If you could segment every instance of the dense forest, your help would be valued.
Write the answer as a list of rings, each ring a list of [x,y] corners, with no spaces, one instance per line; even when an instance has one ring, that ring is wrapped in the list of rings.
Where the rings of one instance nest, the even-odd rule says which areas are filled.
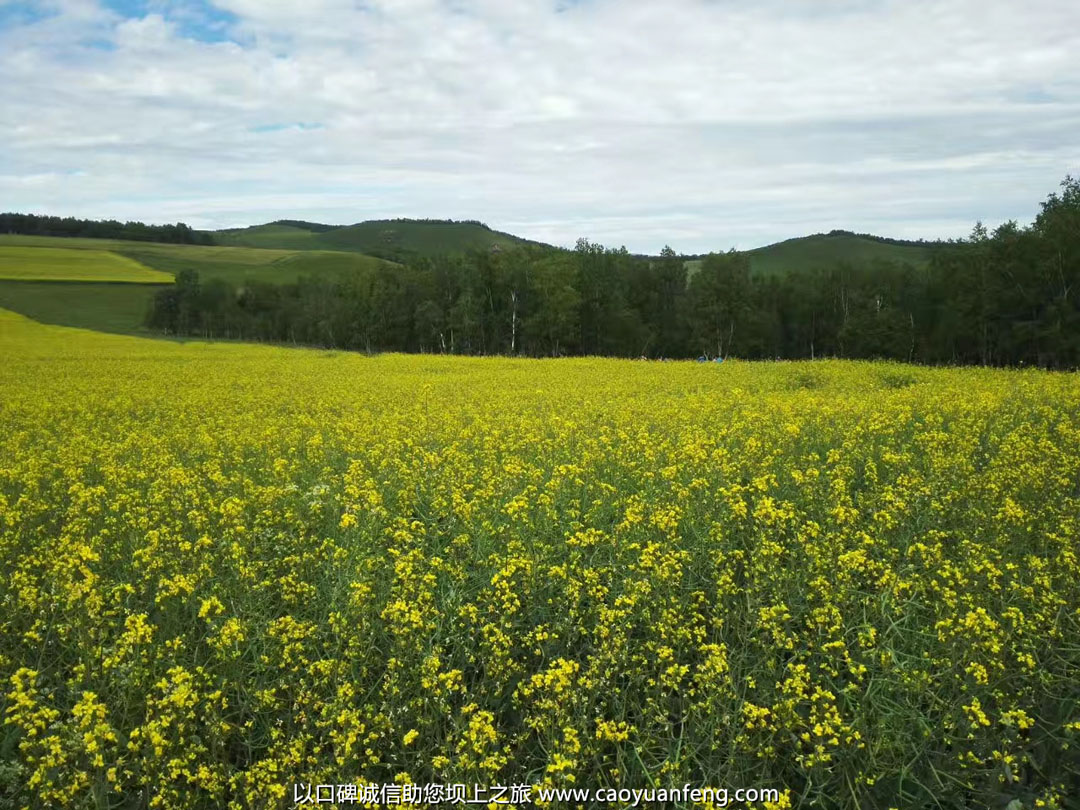
[[[303,344],[357,350],[487,354],[779,358],[890,358],[914,362],[1076,368],[1080,363],[1080,309],[1073,288],[1080,279],[1080,181],[1067,177],[1060,192],[1049,196],[1031,227],[1006,222],[991,233],[979,223],[968,239],[940,244],[925,268],[881,262],[863,266],[845,264],[766,278],[752,275],[747,255],[735,252],[707,255],[696,272],[688,273],[685,258],[666,248],[659,257],[641,257],[581,240],[572,252],[530,246],[424,260],[403,266],[387,264],[362,275],[304,278],[293,284],[248,283],[240,290],[219,279],[201,283],[195,271],[180,272],[176,284],[158,293],[148,320],[151,327],[171,334]]]
[[[88,220],[69,217],[44,216],[3,212],[0,216],[0,233],[57,237],[75,237],[209,245],[214,243],[211,233],[195,230],[183,223],[164,225],[149,225],[139,222],[121,222],[114,220]]]

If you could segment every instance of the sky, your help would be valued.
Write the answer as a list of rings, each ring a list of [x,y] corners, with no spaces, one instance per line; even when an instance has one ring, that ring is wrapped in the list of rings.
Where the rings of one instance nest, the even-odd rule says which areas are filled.
[[[1066,174],[1080,175],[1080,4],[1060,0],[552,0],[0,0],[0,210],[223,228],[288,218],[340,224],[390,217],[478,219],[501,231],[568,246],[579,237],[653,254],[667,244],[684,253],[746,248],[836,228],[903,238],[949,238],[967,235],[976,221],[1029,223]]]

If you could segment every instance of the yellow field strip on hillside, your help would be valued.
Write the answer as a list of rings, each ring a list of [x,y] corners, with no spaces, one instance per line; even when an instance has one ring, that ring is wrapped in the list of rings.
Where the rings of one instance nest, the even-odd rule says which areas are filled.
[[[65,248],[0,246],[0,279],[27,281],[85,281],[147,283],[172,283],[173,275],[149,268],[132,259],[102,250],[71,249]]]

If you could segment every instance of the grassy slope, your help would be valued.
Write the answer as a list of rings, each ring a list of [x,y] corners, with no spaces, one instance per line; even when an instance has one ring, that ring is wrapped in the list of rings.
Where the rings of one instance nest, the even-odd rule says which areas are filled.
[[[195,269],[203,279],[221,278],[238,285],[255,280],[276,283],[289,283],[304,275],[350,274],[375,269],[383,260],[353,252],[273,250],[229,247],[215,247],[88,239],[0,235],[0,255],[10,251],[32,254],[37,251],[54,256],[63,251],[73,265],[97,260],[102,255],[113,255],[118,265],[142,267],[155,281],[168,282],[180,270]],[[0,281],[0,305],[44,323],[88,328],[108,332],[139,333],[156,284],[134,284]]]
[[[479,225],[469,223],[386,221],[370,221],[321,234],[321,238],[329,245],[342,249],[369,250],[398,249],[423,255],[432,255],[442,253],[458,253],[473,249],[486,249],[496,244],[504,248],[512,247],[525,241],[511,235],[500,233]]]
[[[0,278],[27,281],[73,281],[153,283],[170,283],[171,275],[151,269],[128,257],[102,250],[0,245]]]
[[[753,273],[760,275],[776,275],[789,271],[806,272],[823,267],[830,267],[840,262],[863,265],[877,261],[891,261],[922,266],[928,261],[928,249],[921,246],[886,243],[852,234],[817,234],[788,240],[748,251]],[[692,275],[700,265],[700,260],[692,260],[686,264]]]
[[[777,274],[789,270],[806,271],[844,261],[854,264],[865,264],[880,260],[907,263],[917,266],[925,265],[928,259],[927,249],[920,246],[887,243],[849,234],[825,235],[820,234],[788,240],[750,251],[752,267],[755,272],[764,275]]]
[[[299,276],[327,272],[345,272],[378,266],[382,260],[352,252],[299,252],[295,250],[165,244],[112,240],[0,235],[0,250],[8,246],[62,248],[73,250],[106,250],[134,260],[148,267],[173,275],[184,269],[195,269],[203,279],[220,278],[238,284],[253,280],[281,283],[294,282]]]
[[[253,248],[264,248],[305,250],[313,248],[313,240],[321,234],[298,227],[273,223],[247,228],[213,232],[214,240],[222,245]]]
[[[23,315],[41,323],[85,328],[103,332],[135,334],[143,330],[142,324],[154,293],[162,287],[152,284],[81,282],[34,282],[0,281],[0,307]]]
[[[375,220],[316,233],[297,226],[274,223],[243,229],[214,232],[214,238],[221,244],[251,247],[336,250],[395,256],[430,256],[447,253],[460,253],[472,249],[486,249],[495,244],[507,248],[528,241],[472,223],[438,221]]]
[[[238,285],[252,281],[275,283],[288,283],[296,281],[300,276],[330,273],[345,273],[377,267],[382,261],[373,257],[345,252],[265,250],[240,248],[203,248],[204,254],[196,255],[179,251],[145,251],[139,247],[124,250],[126,255],[159,269],[174,274],[184,269],[195,269],[202,279],[220,278]]]

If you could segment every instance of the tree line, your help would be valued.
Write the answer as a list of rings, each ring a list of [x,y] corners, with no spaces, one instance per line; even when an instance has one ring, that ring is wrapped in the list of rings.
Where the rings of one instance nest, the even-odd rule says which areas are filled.
[[[152,328],[171,334],[300,344],[353,350],[549,356],[598,355],[631,357],[884,358],[927,363],[1014,365],[1071,368],[1080,367],[1080,306],[1073,288],[1080,279],[1080,182],[1066,177],[1061,192],[1049,196],[1033,224],[1024,228],[1011,221],[990,232],[979,223],[969,238],[935,246],[925,267],[881,261],[865,265],[841,263],[815,271],[763,277],[753,274],[746,253],[710,253],[691,274],[684,257],[667,248],[657,257],[641,257],[580,239],[573,251],[527,246],[418,260],[407,265],[388,264],[347,276],[302,278],[291,284],[247,283],[239,289],[222,280],[200,280],[195,270],[180,272],[174,285],[158,293],[147,321]]]
[[[183,223],[160,225],[150,225],[139,222],[122,222],[115,220],[90,220],[71,217],[42,216],[30,214],[2,213],[0,217],[0,233],[58,237],[75,237],[208,245],[214,244],[210,232],[198,231]]]

